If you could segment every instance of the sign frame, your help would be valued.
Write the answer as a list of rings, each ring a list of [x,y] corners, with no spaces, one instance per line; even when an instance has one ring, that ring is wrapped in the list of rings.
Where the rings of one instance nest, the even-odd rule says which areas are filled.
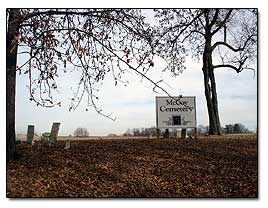
[[[196,113],[196,96],[157,96],[155,97],[156,101],[156,128],[159,129],[170,129],[168,128],[175,129],[192,128],[196,128],[197,124]],[[194,125],[185,127],[181,126],[183,125],[177,126],[172,125],[164,127],[162,126],[159,127],[159,123],[158,106],[159,108],[158,103],[159,105],[158,100],[160,98],[164,98],[162,99],[168,98],[174,100],[175,98],[175,100],[183,98],[189,98],[193,99],[193,108],[194,108],[193,112],[194,120],[193,118]],[[174,121],[174,118],[173,119]]]

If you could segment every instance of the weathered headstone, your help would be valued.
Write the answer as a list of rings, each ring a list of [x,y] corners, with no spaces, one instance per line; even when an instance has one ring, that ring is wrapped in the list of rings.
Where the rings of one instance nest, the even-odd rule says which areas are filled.
[[[169,136],[169,129],[166,129],[164,133],[164,138],[169,138],[170,134]]]
[[[34,125],[28,125],[27,134],[27,143],[32,144],[32,143],[34,136]]]
[[[186,139],[186,129],[184,127],[181,132],[181,137],[182,139]]]
[[[71,147],[70,142],[71,144],[70,140],[66,140],[65,143],[65,148],[63,149],[70,149],[70,145]]]
[[[179,138],[181,138],[181,130],[177,131],[176,137]]]
[[[49,140],[50,144],[52,144],[56,142],[57,140],[58,133],[59,131],[60,123],[54,122],[52,126],[52,127]]]
[[[41,137],[41,141],[46,142],[50,141],[49,140],[50,134],[50,132],[46,132],[44,133],[43,133]]]

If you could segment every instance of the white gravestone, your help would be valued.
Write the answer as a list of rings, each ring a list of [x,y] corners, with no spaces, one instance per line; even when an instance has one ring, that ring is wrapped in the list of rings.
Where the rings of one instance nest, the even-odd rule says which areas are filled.
[[[65,143],[65,148],[63,149],[70,149],[71,145],[70,142],[71,144],[70,140],[66,140]]]

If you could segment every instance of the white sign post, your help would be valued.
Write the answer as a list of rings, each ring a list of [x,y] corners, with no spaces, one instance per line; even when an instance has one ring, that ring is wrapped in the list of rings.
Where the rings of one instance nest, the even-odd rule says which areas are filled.
[[[191,128],[196,128],[196,103],[195,98],[194,96],[190,97],[191,96],[181,97],[170,97],[167,96],[163,97],[156,97],[156,120],[157,128],[167,128],[165,129],[174,128],[184,128],[182,129]]]

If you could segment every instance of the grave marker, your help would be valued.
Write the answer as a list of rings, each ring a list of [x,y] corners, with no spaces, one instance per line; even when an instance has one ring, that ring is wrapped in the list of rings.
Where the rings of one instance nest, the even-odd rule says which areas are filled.
[[[170,134],[169,129],[166,129],[164,133],[164,138],[169,138]]]
[[[50,134],[49,132],[44,132],[46,133],[43,133],[41,137],[41,141],[46,142],[50,141],[49,140]]]
[[[66,140],[65,143],[65,148],[63,149],[70,149],[70,140]]]
[[[32,143],[34,136],[34,125],[28,125],[27,134],[27,143],[32,144]]]
[[[58,133],[59,131],[60,123],[54,122],[52,126],[51,132],[49,140],[51,144],[55,143],[57,140]]]

